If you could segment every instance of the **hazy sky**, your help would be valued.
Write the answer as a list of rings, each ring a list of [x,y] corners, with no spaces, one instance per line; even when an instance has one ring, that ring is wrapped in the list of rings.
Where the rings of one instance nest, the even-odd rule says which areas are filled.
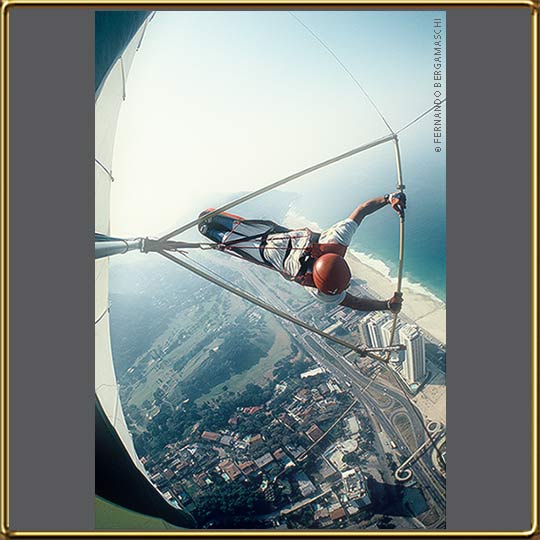
[[[111,208],[111,234],[128,236],[157,235],[194,216],[212,201],[211,193],[251,190],[388,133],[387,129],[364,96],[330,54],[288,12],[157,12],[147,29],[141,49],[137,52],[128,78],[127,97],[120,114],[113,165],[114,179]],[[444,17],[444,12],[413,12],[307,11],[295,13],[332,49],[366,89],[395,130],[433,105],[433,17]],[[406,133],[410,142],[433,149],[429,118]]]

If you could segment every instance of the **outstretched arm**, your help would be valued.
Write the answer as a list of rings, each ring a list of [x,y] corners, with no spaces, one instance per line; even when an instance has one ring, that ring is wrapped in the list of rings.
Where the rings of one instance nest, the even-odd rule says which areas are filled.
[[[400,312],[402,304],[402,294],[395,292],[393,297],[387,300],[376,300],[374,299],[357,297],[348,293],[347,292],[344,300],[339,304],[341,305],[355,310],[371,312],[372,311],[379,311],[388,310],[395,314]]]
[[[363,219],[368,215],[373,213],[388,204],[388,199],[383,196],[380,196],[369,200],[361,204],[350,214],[349,218],[360,224]]]
[[[365,217],[373,213],[388,204],[391,204],[393,209],[399,214],[403,216],[403,212],[406,207],[406,198],[404,193],[397,192],[391,194],[371,199],[361,204],[350,214],[349,219],[353,220],[357,223],[360,224]]]

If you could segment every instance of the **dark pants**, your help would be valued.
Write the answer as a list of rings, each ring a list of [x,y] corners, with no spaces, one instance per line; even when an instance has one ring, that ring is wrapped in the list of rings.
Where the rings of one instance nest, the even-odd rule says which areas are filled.
[[[207,238],[222,245],[222,250],[232,252],[247,260],[273,268],[265,260],[263,254],[264,241],[268,234],[285,233],[290,230],[274,222],[267,220],[247,220],[240,217],[225,213],[221,213],[199,223],[199,232]],[[201,213],[199,218],[210,212],[207,210]]]

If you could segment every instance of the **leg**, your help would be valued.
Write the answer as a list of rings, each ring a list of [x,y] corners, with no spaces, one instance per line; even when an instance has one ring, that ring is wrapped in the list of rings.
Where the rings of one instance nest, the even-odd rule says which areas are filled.
[[[198,226],[199,232],[206,237],[215,242],[222,242],[226,235],[230,233],[234,226],[236,216],[225,214],[218,214],[205,221],[201,221]],[[199,219],[213,210],[211,209],[202,212],[199,216]]]

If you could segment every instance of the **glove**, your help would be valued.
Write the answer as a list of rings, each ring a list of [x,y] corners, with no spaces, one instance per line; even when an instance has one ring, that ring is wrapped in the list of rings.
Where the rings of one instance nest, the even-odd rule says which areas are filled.
[[[398,191],[387,195],[385,197],[394,210],[401,216],[399,217],[404,217],[404,211],[406,207],[406,195],[402,192]]]
[[[402,307],[403,297],[402,293],[396,292],[395,292],[393,296],[387,302],[388,309],[393,313],[395,314],[400,312]]]

